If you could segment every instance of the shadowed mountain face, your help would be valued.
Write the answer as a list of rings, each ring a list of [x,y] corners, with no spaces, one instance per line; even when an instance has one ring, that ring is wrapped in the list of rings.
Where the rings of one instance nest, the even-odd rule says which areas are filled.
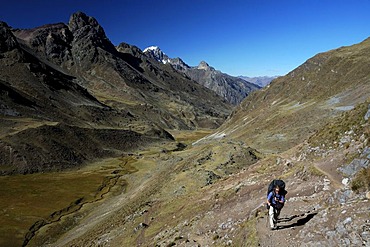
[[[15,171],[25,173],[52,168],[56,170],[81,164],[85,161],[121,151],[126,151],[149,142],[174,139],[163,129],[191,129],[200,127],[211,128],[218,127],[230,113],[231,106],[210,90],[185,77],[174,69],[157,62],[148,60],[138,48],[123,43],[117,49],[107,38],[103,29],[95,19],[79,12],[71,16],[68,24],[50,24],[29,30],[12,29],[3,22],[0,23],[0,108],[1,120],[0,147],[4,152],[0,160],[0,165],[6,165],[1,172],[6,173]],[[86,133],[86,140],[95,139],[102,129],[106,129],[105,136],[126,135],[127,131],[137,133],[130,136],[131,145],[102,145],[97,148],[103,152],[80,145],[79,151],[73,143],[79,143],[77,135],[71,135],[69,140],[56,141],[53,145],[44,145],[36,136],[49,136],[52,129],[45,126],[53,126],[53,131]],[[61,146],[64,151],[77,158],[60,157],[61,168],[50,164],[58,161],[53,155],[60,151]],[[32,153],[36,157],[41,156],[39,164],[30,158]],[[29,138],[23,139],[16,136],[23,136],[26,131]],[[32,127],[36,131],[28,131]],[[17,165],[23,167],[18,170]]]
[[[236,105],[243,101],[250,93],[261,88],[255,84],[251,83],[240,78],[231,76],[227,74],[221,72],[208,65],[206,62],[202,61],[197,67],[194,67],[187,70],[185,72],[189,77],[196,81],[197,81],[206,87],[211,89],[234,105]]]
[[[153,46],[145,49],[144,52],[147,56],[155,60],[164,64],[170,64],[174,68],[200,84],[210,89],[233,105],[237,105],[247,96],[253,91],[260,89],[261,87],[255,84],[249,82],[240,78],[231,76],[227,74],[221,72],[208,65],[205,61],[201,61],[198,66],[192,67],[188,65],[180,58],[169,58],[159,47]]]

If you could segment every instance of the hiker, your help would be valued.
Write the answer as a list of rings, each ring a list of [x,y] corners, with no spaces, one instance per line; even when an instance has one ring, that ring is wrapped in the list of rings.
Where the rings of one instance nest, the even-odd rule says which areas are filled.
[[[281,187],[277,185],[272,189],[274,190],[270,191],[267,197],[267,201],[269,212],[269,220],[271,229],[273,230],[277,229],[277,222],[280,212],[284,205],[285,201],[284,193],[280,193],[284,190],[280,188]]]

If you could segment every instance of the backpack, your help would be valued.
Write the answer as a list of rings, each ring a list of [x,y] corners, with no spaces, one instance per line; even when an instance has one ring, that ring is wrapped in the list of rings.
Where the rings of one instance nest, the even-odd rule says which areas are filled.
[[[278,179],[274,180],[270,183],[268,187],[267,195],[267,197],[269,193],[274,190],[275,187],[278,186],[280,187],[280,194],[284,196],[288,193],[287,192],[285,189],[285,182],[282,180],[281,180]]]

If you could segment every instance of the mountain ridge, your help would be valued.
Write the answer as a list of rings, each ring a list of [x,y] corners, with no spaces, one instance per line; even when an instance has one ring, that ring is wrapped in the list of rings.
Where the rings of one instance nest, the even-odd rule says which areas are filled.
[[[144,52],[147,56],[165,64],[169,64],[173,67],[179,71],[183,73],[193,80],[206,87],[212,90],[232,104],[235,105],[239,104],[245,97],[249,95],[252,91],[260,89],[259,86],[237,77],[234,77],[222,72],[217,70],[209,65],[205,61],[201,61],[197,66],[190,66],[185,63],[181,58],[171,58],[166,55],[158,46],[152,46],[149,48],[144,49]]]
[[[210,90],[190,80],[175,70],[153,61],[149,61],[142,53],[131,46],[126,46],[125,51],[120,51],[113,45],[96,19],[81,12],[77,12],[71,15],[68,24],[61,23],[44,25],[40,27],[29,29],[13,29],[3,22],[0,25],[1,38],[0,77],[1,88],[7,93],[0,95],[1,105],[0,112],[7,123],[2,132],[2,150],[13,150],[3,152],[0,158],[1,173],[17,173],[40,172],[51,167],[57,170],[80,165],[92,160],[95,153],[97,158],[103,158],[98,152],[81,146],[81,150],[77,151],[73,142],[78,142],[77,137],[69,143],[65,140],[58,143],[72,153],[86,153],[78,159],[65,157],[60,161],[60,168],[48,165],[57,154],[57,145],[45,145],[43,138],[28,138],[25,144],[31,146],[26,149],[22,147],[20,138],[15,138],[16,134],[21,136],[29,124],[37,126],[38,130],[30,135],[50,136],[50,124],[62,132],[65,125],[75,128],[77,132],[91,128],[95,131],[86,131],[87,138],[96,138],[101,129],[111,130],[105,135],[116,135],[118,129],[123,133],[134,132],[147,137],[145,142],[173,141],[173,137],[164,129],[190,129],[207,127],[214,128],[220,125],[231,111],[231,106]],[[133,148],[107,146],[100,149],[110,149],[103,156],[125,152]],[[33,164],[33,155],[48,156],[39,164]],[[23,157],[26,161],[11,158],[16,156]],[[22,130],[16,132],[11,123]],[[14,135],[7,140],[9,133]]]

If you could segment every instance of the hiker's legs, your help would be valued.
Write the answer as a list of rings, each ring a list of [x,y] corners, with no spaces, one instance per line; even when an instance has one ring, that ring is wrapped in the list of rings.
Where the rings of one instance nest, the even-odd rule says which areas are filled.
[[[277,221],[279,217],[281,210],[282,209],[275,209],[275,214],[274,219]]]
[[[270,205],[269,212],[269,220],[270,226],[271,228],[275,228],[276,224],[274,219],[275,211],[274,213],[275,209],[271,206]]]

